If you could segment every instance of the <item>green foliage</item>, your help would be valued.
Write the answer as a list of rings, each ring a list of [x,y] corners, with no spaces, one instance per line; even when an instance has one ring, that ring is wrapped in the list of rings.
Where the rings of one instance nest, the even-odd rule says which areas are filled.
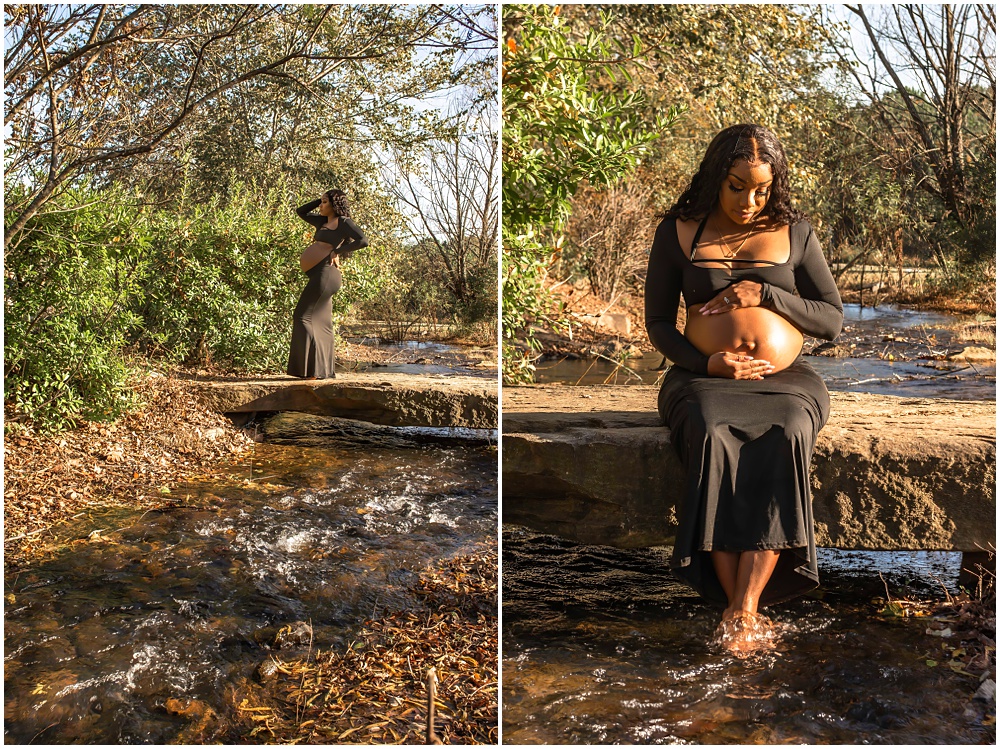
[[[457,303],[455,309],[455,316],[460,324],[471,325],[479,323],[490,323],[495,327],[497,312],[497,268],[494,255],[492,263],[476,265],[468,272],[466,298]]]
[[[535,339],[529,326],[532,322],[550,319],[551,304],[544,285],[549,265],[555,260],[555,252],[538,239],[532,229],[528,229],[524,234],[508,236],[505,220],[504,235],[504,250],[502,266],[502,291],[503,373],[504,381],[509,383],[529,382],[533,379],[534,365],[530,362]],[[528,349],[514,345],[519,337],[527,342]]]
[[[307,280],[296,262],[314,231],[295,216],[293,206],[310,198],[304,194],[289,202],[287,186],[232,182],[227,191],[241,200],[192,202],[182,195],[176,206],[144,206],[141,196],[119,187],[98,191],[86,187],[63,193],[47,211],[35,217],[8,252],[5,283],[6,401],[9,419],[29,420],[41,428],[60,429],[79,419],[113,419],[127,404],[128,359],[135,354],[167,363],[211,363],[238,371],[282,371],[285,364],[294,306]],[[341,316],[354,305],[377,298],[393,279],[393,268],[401,262],[399,240],[401,220],[385,196],[371,192],[353,203],[355,218],[370,237],[371,247],[344,261],[345,293],[335,296],[335,313]]]
[[[996,243],[996,134],[994,129],[989,137],[984,138],[980,148],[975,151],[970,151],[968,164],[965,170],[967,211],[967,226],[961,234],[961,249],[959,261],[973,265],[984,263],[995,263],[997,250]]]
[[[173,362],[195,359],[202,363],[210,361],[240,370],[280,368],[296,298],[303,284],[296,260],[308,228],[297,218],[279,190],[236,184],[232,190],[243,198],[226,204],[217,199],[189,206],[183,203],[176,209],[154,211],[149,218],[148,241],[157,247],[144,264],[144,294],[134,299],[134,308],[141,322],[135,329],[135,341],[143,353]]]
[[[440,282],[440,275],[436,275],[430,247],[419,245],[411,245],[400,252],[396,262],[389,263],[386,269],[385,282],[381,284],[378,293],[359,299],[354,309],[356,318],[379,324],[369,327],[372,333],[387,339],[399,341],[407,339],[414,326],[423,321],[437,321],[446,316],[449,295]]]
[[[147,226],[121,191],[109,191],[101,201],[86,187],[62,193],[51,210],[35,219],[30,233],[23,234],[6,255],[4,292],[5,370],[5,402],[9,409],[7,420],[27,417],[53,429],[70,426],[76,418],[114,417],[130,404],[126,383],[130,371],[120,355],[138,318],[128,307],[134,295],[140,292],[143,258],[150,249]]]
[[[654,123],[644,122],[640,116],[644,98],[638,91],[616,92],[599,90],[594,85],[601,76],[629,78],[625,61],[638,54],[642,44],[638,37],[626,40],[608,38],[606,18],[578,39],[571,38],[559,15],[558,7],[509,5],[503,7],[506,38],[502,84],[503,120],[503,315],[505,378],[510,381],[527,379],[532,369],[526,355],[516,355],[511,342],[524,334],[531,344],[530,322],[549,316],[544,283],[547,269],[560,244],[555,238],[568,218],[572,196],[581,184],[608,185],[633,169],[678,112],[672,109]]]
[[[687,186],[713,136],[723,128],[742,122],[760,123],[772,130],[784,142],[790,158],[791,178],[797,194],[807,194],[820,186],[824,166],[796,147],[799,132],[817,139],[825,137],[833,124],[823,118],[824,102],[815,96],[822,88],[821,77],[829,68],[830,33],[816,7],[764,4],[653,4],[612,7],[610,22],[615,34],[637,35],[644,40],[643,59],[631,68],[632,81],[627,85],[646,94],[642,117],[648,127],[670,106],[680,106],[684,115],[652,145],[653,150],[638,175],[658,210],[665,210]],[[574,28],[584,29],[596,22],[600,12],[597,6],[572,6]],[[625,83],[605,78],[602,87],[619,91]]]
[[[580,41],[569,39],[556,11],[548,6],[504,6],[505,22],[513,31],[504,50],[503,95],[504,182],[502,196],[505,226],[519,229],[535,225],[558,226],[568,217],[570,199],[583,180],[595,185],[609,184],[634,167],[669,121],[662,117],[654,122],[643,122],[638,116],[645,97],[638,91],[615,93],[595,90],[593,84],[600,75],[629,78],[625,61],[633,54],[633,48],[607,38],[606,23],[590,29]]]

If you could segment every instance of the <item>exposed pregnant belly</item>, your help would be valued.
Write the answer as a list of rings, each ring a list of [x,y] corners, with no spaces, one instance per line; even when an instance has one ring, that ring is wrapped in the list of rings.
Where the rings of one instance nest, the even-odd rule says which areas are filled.
[[[749,354],[755,358],[769,361],[778,372],[788,367],[800,353],[803,343],[803,336],[790,322],[771,310],[759,307],[739,308],[726,313],[713,315],[701,315],[695,306],[688,316],[684,335],[702,353],[706,355],[722,352]]]
[[[332,251],[332,245],[325,242],[314,242],[306,248],[300,256],[300,265],[303,271],[308,271],[328,256]]]

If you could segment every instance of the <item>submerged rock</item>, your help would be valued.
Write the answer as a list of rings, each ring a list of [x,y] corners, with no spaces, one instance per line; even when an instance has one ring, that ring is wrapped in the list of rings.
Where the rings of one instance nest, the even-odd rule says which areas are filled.
[[[279,674],[280,670],[277,662],[270,658],[268,658],[259,665],[257,671],[257,676],[262,683],[269,681]]]
[[[185,744],[204,743],[211,738],[212,732],[208,730],[216,721],[216,712],[206,703],[198,699],[168,698],[164,705],[168,713],[186,718],[191,722],[177,736],[174,743]]]
[[[306,622],[299,621],[282,627],[275,636],[274,645],[280,649],[307,645],[312,641],[313,633],[312,626]]]
[[[988,702],[995,702],[996,694],[996,682],[992,679],[988,679],[982,683],[974,695],[974,699],[981,700]]]

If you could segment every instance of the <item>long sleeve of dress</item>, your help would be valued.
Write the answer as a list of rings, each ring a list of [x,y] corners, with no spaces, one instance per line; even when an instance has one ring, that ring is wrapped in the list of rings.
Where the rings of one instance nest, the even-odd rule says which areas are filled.
[[[843,305],[833,277],[814,231],[810,226],[802,258],[794,270],[796,288],[798,295],[767,283],[762,283],[761,306],[771,309],[787,319],[805,334],[831,341],[840,334],[844,321]]]
[[[353,252],[364,248],[369,245],[369,240],[355,223],[348,217],[342,215],[339,219],[339,226],[346,235],[345,239],[336,250],[337,254],[344,258],[350,257]]]
[[[709,357],[703,354],[688,341],[676,326],[682,287],[682,271],[677,266],[668,242],[668,232],[673,231],[673,219],[661,221],[656,233],[650,253],[645,286],[645,323],[648,336],[653,345],[674,364],[700,374],[707,374]]]
[[[316,199],[306,204],[299,206],[296,210],[297,215],[303,220],[315,227],[320,227],[326,222],[326,218],[318,214],[311,213],[321,204],[321,199]]]

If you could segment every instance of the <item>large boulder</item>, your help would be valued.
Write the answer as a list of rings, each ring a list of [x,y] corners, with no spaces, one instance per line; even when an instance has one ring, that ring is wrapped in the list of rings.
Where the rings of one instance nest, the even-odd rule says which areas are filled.
[[[812,467],[813,505],[818,545],[847,549],[895,550],[914,549],[975,551],[995,544],[995,414],[995,403],[906,398],[833,392],[830,423],[820,433]],[[682,483],[682,469],[670,446],[669,431],[661,425],[655,411],[656,391],[652,386],[532,386],[503,388],[503,520],[580,542],[632,547],[672,544],[675,526],[674,506]]]

